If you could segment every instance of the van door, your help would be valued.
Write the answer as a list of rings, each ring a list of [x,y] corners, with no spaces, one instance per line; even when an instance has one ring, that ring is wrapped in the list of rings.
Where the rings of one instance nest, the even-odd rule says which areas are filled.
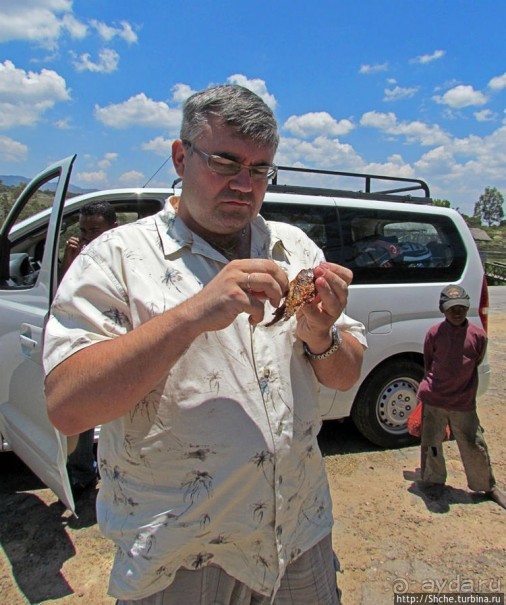
[[[60,499],[74,513],[74,504],[66,468],[67,448],[66,439],[50,422],[47,415],[43,384],[42,351],[44,330],[50,305],[57,287],[58,263],[57,253],[62,213],[73,162],[76,156],[72,156],[47,168],[32,180],[14,204],[0,230],[0,431],[10,447],[23,461]],[[47,207],[45,220],[31,218]]]

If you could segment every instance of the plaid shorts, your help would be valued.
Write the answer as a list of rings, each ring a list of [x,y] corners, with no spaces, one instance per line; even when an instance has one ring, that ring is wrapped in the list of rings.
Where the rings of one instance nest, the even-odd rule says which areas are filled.
[[[116,605],[271,605],[271,598],[253,591],[227,574],[218,566],[211,565],[199,570],[178,569],[172,584],[164,590],[140,600],[118,600]],[[332,548],[331,534],[303,554],[295,561],[288,566],[282,579],[280,586],[272,605],[340,605],[340,593],[336,581],[336,572],[340,567]]]

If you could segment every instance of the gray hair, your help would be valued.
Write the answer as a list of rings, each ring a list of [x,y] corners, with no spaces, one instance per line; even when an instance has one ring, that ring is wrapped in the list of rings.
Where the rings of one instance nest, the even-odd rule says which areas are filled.
[[[245,87],[234,85],[219,85],[197,92],[188,98],[183,107],[183,116],[180,134],[181,140],[192,142],[200,136],[211,118],[216,117],[222,123],[233,127],[239,135],[249,139],[261,145],[277,148],[279,141],[278,126],[272,111],[260,97]]]

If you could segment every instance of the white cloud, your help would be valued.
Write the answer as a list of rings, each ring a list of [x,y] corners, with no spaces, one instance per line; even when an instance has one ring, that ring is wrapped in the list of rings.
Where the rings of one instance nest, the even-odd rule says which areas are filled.
[[[74,39],[80,40],[85,38],[88,33],[88,26],[77,19],[71,14],[65,14],[63,17],[61,22],[63,27],[70,35]]]
[[[481,137],[474,135],[467,137],[454,139],[451,148],[455,154],[478,160],[482,164],[485,169],[497,168],[501,176],[501,180],[504,180],[504,167],[506,164],[506,126],[502,126],[486,137]]]
[[[370,111],[363,114],[363,115],[359,123],[363,126],[377,128],[381,130],[387,130],[393,128],[397,123],[397,119],[394,113],[391,112],[387,113],[378,112],[374,111]]]
[[[450,173],[452,171],[455,164],[455,160],[454,156],[448,148],[444,146],[439,146],[422,155],[415,165],[420,172],[433,175]]]
[[[366,64],[361,65],[359,72],[361,74],[371,74],[386,71],[388,68],[388,64],[386,61],[385,63],[372,65]]]
[[[83,172],[77,173],[76,178],[80,183],[85,183],[93,186],[106,183],[107,181],[107,175],[102,169],[101,171],[89,172]]]
[[[439,146],[422,155],[415,164],[418,173],[428,180],[434,197],[443,197],[452,201],[452,205],[465,205],[464,210],[468,213],[472,212],[472,205],[483,191],[485,184],[492,183],[500,189],[506,187],[504,168],[506,161],[506,126],[502,126],[490,135],[486,137],[471,136],[451,139],[444,145]]]
[[[64,79],[54,71],[43,69],[38,73],[19,69],[10,61],[0,62],[0,128],[8,128],[16,126],[25,126],[32,125],[39,121],[43,113],[50,109],[58,102],[70,100],[70,92]]]
[[[426,64],[431,62],[435,60],[441,59],[446,53],[442,50],[437,50],[430,54],[426,54],[418,56],[410,61],[411,63]]]
[[[107,42],[108,42],[117,36],[130,44],[138,42],[138,38],[131,25],[125,21],[120,22],[120,27],[116,27],[110,26],[102,22],[95,20],[91,20],[91,24],[96,30],[101,38]]]
[[[176,104],[181,105],[196,91],[192,89],[189,85],[178,83],[172,87],[172,101]]]
[[[502,190],[506,190],[506,180],[504,168],[506,164],[506,123],[487,137],[472,136],[457,138],[437,124],[428,124],[421,121],[399,120],[394,112],[383,113],[372,111],[363,114],[359,124],[364,127],[374,128],[387,137],[401,137],[411,144],[410,153],[414,158],[408,162],[398,153],[390,156],[384,161],[369,161],[350,145],[345,145],[330,137],[320,136],[312,140],[306,140],[299,136],[282,136],[276,159],[277,164],[299,167],[390,175],[408,178],[422,178],[429,184],[432,196],[447,199],[467,213],[472,213],[472,206],[482,192],[486,184],[490,183]],[[348,180],[316,175],[311,178],[305,173],[290,175],[289,181],[295,184],[350,188]],[[430,148],[417,157],[417,144]]]
[[[454,109],[458,109],[470,106],[477,106],[484,105],[488,99],[481,91],[475,91],[471,85],[458,85],[445,93],[443,96],[434,96],[433,98],[437,103],[447,105]]]
[[[19,162],[26,159],[28,150],[27,146],[9,137],[0,134],[0,158],[5,161],[10,162]]]
[[[56,49],[61,38],[66,32],[71,38],[81,40],[88,35],[89,29],[86,23],[76,17],[72,12],[73,0],[3,0],[0,4],[0,42],[19,40],[31,42],[52,50]],[[91,26],[103,40],[109,41],[117,37],[130,44],[137,42],[138,37],[131,25],[125,21],[121,21],[117,27],[108,25],[96,20],[91,20]]]
[[[143,173],[135,170],[131,170],[124,173],[119,176],[118,180],[121,185],[126,186],[141,187],[144,181],[145,181],[145,177]]]
[[[113,152],[109,152],[104,155],[103,159],[99,160],[98,163],[99,169],[100,167],[103,171],[104,170],[110,167],[111,163],[115,161],[118,157],[118,153]]]
[[[384,101],[395,101],[399,100],[413,97],[418,91],[417,87],[406,88],[404,87],[395,86],[393,89],[384,89],[385,94]]]
[[[90,53],[85,53],[74,59],[73,63],[77,71],[88,71],[98,73],[112,73],[117,70],[119,62],[119,54],[113,49],[106,48],[99,52],[99,58],[98,62],[93,62],[90,58]],[[73,57],[75,55],[71,53]]]
[[[474,115],[477,121],[482,122],[489,121],[493,121],[497,119],[497,114],[489,109],[485,109],[474,113]]]
[[[172,140],[165,139],[161,136],[159,136],[146,143],[142,144],[141,148],[146,151],[151,151],[160,156],[167,157],[171,155]]]
[[[2,64],[0,62],[0,99],[13,101],[24,100],[28,100],[36,102],[40,100],[65,101],[70,98],[70,93],[66,86],[65,80],[53,70],[42,69],[39,73],[16,68],[11,61],[7,60]]]
[[[284,129],[298,137],[305,138],[313,137],[319,135],[326,135],[330,137],[346,135],[355,127],[350,120],[343,119],[338,122],[327,112],[313,112],[298,116],[292,116],[287,119],[283,126]]]
[[[108,126],[115,128],[126,128],[132,126],[136,126],[153,127],[161,129],[168,129],[173,132],[179,131],[181,117],[181,111],[170,107],[164,102],[157,102],[147,97],[144,93],[140,93],[119,104],[111,104],[105,107],[95,106],[94,114],[97,119]]]
[[[336,139],[330,139],[324,136],[320,136],[311,141],[302,140],[297,138],[281,137],[280,143],[276,157],[276,161],[279,165],[302,166],[313,168],[335,170],[338,166],[340,170],[356,171],[360,171],[364,164],[364,161],[351,145],[341,143]]]
[[[416,178],[415,172],[412,166],[404,161],[401,155],[397,154],[394,154],[388,158],[386,162],[379,162],[367,163],[362,170],[366,173],[380,175],[384,175],[405,178]],[[380,187],[376,186],[375,191]]]
[[[491,79],[488,84],[488,87],[493,90],[496,91],[502,90],[506,88],[506,71],[505,73],[499,76],[497,76]]]
[[[260,79],[249,79],[245,76],[241,74],[235,74],[228,77],[227,81],[231,84],[239,85],[247,88],[258,95],[273,111],[277,107],[277,102],[274,96],[268,92],[265,81]]]
[[[72,128],[72,119],[69,117],[65,117],[54,122],[54,126],[59,129],[66,130],[68,130]]]
[[[408,121],[398,122],[394,112],[383,113],[372,111],[364,113],[360,121],[361,126],[375,128],[387,134],[397,136],[404,136],[409,143],[418,143],[425,146],[431,146],[447,142],[450,136],[442,130],[438,125],[431,126],[419,121]]]
[[[64,24],[59,15],[69,13],[72,8],[72,0],[39,0],[35,2],[31,0],[20,0],[12,1],[8,0],[0,4],[0,42],[7,42],[11,40],[25,40],[39,44],[47,48],[53,48],[61,34]]]

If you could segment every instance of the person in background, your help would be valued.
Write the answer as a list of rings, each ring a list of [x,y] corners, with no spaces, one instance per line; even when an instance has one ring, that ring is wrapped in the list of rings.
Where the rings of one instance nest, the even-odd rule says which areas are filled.
[[[79,213],[79,237],[71,236],[67,241],[61,267],[61,277],[65,274],[79,253],[92,241],[102,234],[118,225],[115,211],[112,205],[104,201],[89,203],[81,207]],[[86,490],[92,489],[96,486],[98,478],[97,464],[94,449],[94,426],[76,436],[68,438],[68,449],[70,453],[67,460],[67,466],[72,492],[75,499],[79,498]]]
[[[288,224],[265,221],[259,213],[269,181],[277,172],[273,162],[279,138],[275,116],[261,98],[242,86],[222,85],[193,94],[185,103],[180,138],[172,143],[172,160],[182,183],[181,195],[170,198],[161,213],[118,228],[82,252],[68,271],[55,298],[46,331],[44,359],[48,413],[55,426],[68,435],[101,424],[99,451],[101,480],[96,513],[102,532],[118,546],[108,589],[119,605],[257,604],[338,605],[339,599],[331,534],[333,514],[325,468],[317,440],[322,421],[317,400],[319,383],[338,390],[348,390],[359,377],[365,345],[364,326],[344,314],[352,272],[325,260],[322,252],[300,229]],[[291,281],[303,269],[313,269],[317,296],[290,318],[268,326]]]
[[[86,204],[80,208],[79,215],[79,237],[71,236],[66,242],[61,268],[61,276],[63,276],[82,249],[101,234],[119,225],[118,224],[116,214],[112,205],[105,201],[99,201]]]
[[[430,328],[425,338],[424,349],[425,374],[418,389],[418,400],[422,402],[423,408],[421,443],[422,461],[422,480],[436,498],[442,495],[447,476],[445,461],[442,446],[448,424],[457,443],[470,490],[481,492],[506,509],[506,496],[497,486],[492,470],[488,451],[477,412],[478,367],[484,358],[487,345],[487,336],[484,330],[467,319],[470,300],[468,293],[460,285],[450,284],[440,292],[439,308],[445,317],[444,321]]]

